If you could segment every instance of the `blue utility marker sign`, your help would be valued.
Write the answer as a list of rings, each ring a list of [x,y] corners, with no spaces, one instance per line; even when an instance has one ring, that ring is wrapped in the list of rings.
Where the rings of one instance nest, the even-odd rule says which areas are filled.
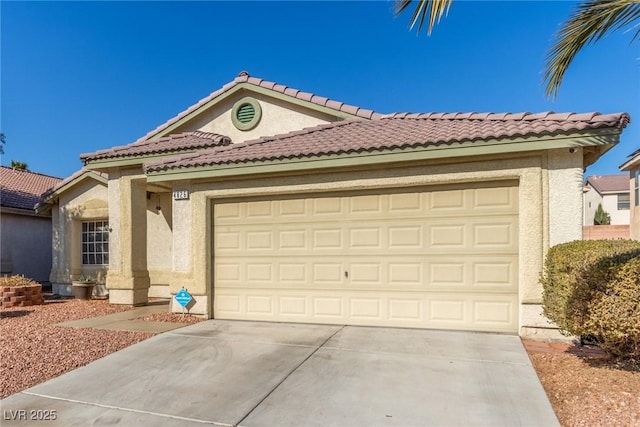
[[[175,296],[175,299],[183,308],[186,307],[193,298],[183,287]]]

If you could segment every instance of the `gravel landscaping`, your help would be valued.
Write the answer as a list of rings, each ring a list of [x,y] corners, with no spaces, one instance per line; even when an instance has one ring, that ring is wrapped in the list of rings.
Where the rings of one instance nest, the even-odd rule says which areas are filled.
[[[110,305],[104,300],[83,301],[68,299],[46,300],[45,305],[0,309],[0,398],[6,397],[91,362],[104,356],[151,337],[151,333],[132,332],[55,326],[58,323],[131,310],[130,306]],[[562,426],[625,426],[640,425],[640,366],[631,364],[620,364],[610,361],[596,348],[589,351],[582,348],[557,345],[545,345],[527,342],[526,348]],[[204,320],[195,316],[167,313],[161,313],[139,318],[135,320],[194,323]]]
[[[563,426],[579,426],[590,427],[594,426],[621,427],[640,426],[640,366],[636,364],[612,362],[600,351],[583,351],[580,347],[572,346],[565,349],[560,345],[551,351],[541,351],[532,348],[528,350],[530,358],[558,418]]]

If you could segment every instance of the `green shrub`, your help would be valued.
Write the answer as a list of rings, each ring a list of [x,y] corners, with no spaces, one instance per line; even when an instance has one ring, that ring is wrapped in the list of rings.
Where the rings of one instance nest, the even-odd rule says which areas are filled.
[[[594,225],[608,225],[611,223],[611,219],[609,214],[603,209],[602,204],[599,204],[595,212],[594,217]]]
[[[13,276],[6,276],[0,277],[0,287],[4,287],[7,286],[11,287],[30,286],[35,286],[40,284],[29,278],[27,278],[21,275],[15,275]]]
[[[605,298],[606,295],[619,295],[612,288],[628,286],[628,279],[622,278],[632,274],[626,270],[635,266],[635,261],[640,255],[640,242],[629,240],[594,240],[592,241],[577,241],[558,245],[550,249],[547,255],[545,269],[541,279],[543,287],[543,304],[544,314],[558,325],[563,332],[579,336],[593,335],[599,341],[606,339],[601,332],[604,325],[598,316],[608,313],[607,328],[615,323],[611,319],[621,308],[612,307],[620,304],[620,298]],[[623,330],[612,332],[613,336],[620,336],[627,333]],[[630,260],[635,260],[631,267],[626,267]],[[628,303],[637,303],[637,299]]]
[[[605,290],[595,293],[589,305],[589,315],[586,328],[592,331],[602,349],[615,356],[640,360],[640,255],[621,265]]]

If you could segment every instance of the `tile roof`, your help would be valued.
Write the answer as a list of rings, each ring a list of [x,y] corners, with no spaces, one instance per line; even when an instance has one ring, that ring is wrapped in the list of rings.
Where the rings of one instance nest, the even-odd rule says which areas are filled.
[[[629,175],[627,174],[618,174],[615,175],[591,176],[587,177],[586,183],[592,186],[599,194],[609,193],[630,192]]]
[[[1,166],[0,169],[0,205],[5,207],[28,210],[33,210],[40,199],[40,195],[49,189],[60,183],[63,179],[38,173]]]
[[[315,94],[301,91],[297,89],[273,82],[250,76],[247,71],[241,71],[234,80],[226,84],[198,102],[167,121],[137,140],[137,141],[144,141],[152,137],[160,132],[219,96],[241,84],[247,84],[266,89],[301,100],[310,102],[317,105],[366,119],[380,118],[382,115],[373,111],[326,98]]]
[[[430,113],[420,114],[398,113],[371,120],[346,120],[318,126],[271,137],[267,137],[192,154],[145,166],[147,172],[189,167],[308,157],[336,154],[375,151],[398,148],[435,146],[473,141],[547,135],[605,128],[624,128],[630,119],[627,113],[606,114],[590,113],[583,114],[546,112],[537,114],[527,113]]]
[[[64,179],[57,183],[57,184],[41,194],[40,200],[37,206],[41,205],[47,198],[53,194],[59,189],[81,177],[82,175],[87,174],[94,174],[103,178],[106,180],[108,179],[108,174],[106,173],[95,171],[91,171],[87,169],[83,168],[73,173],[71,176]]]
[[[230,137],[208,132],[194,131],[177,134],[151,141],[143,141],[99,151],[92,153],[82,154],[80,157],[83,162],[105,159],[172,153],[191,150],[203,149],[227,145],[231,143]]]
[[[637,149],[628,156],[626,161],[623,164],[619,166],[620,170],[630,170],[633,168],[640,166],[640,149]]]

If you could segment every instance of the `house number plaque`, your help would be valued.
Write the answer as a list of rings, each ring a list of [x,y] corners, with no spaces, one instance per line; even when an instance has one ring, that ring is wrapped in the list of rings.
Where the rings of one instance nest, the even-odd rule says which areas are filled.
[[[189,191],[187,190],[175,190],[177,191],[173,191],[173,199],[176,200],[184,200],[189,199]]]

